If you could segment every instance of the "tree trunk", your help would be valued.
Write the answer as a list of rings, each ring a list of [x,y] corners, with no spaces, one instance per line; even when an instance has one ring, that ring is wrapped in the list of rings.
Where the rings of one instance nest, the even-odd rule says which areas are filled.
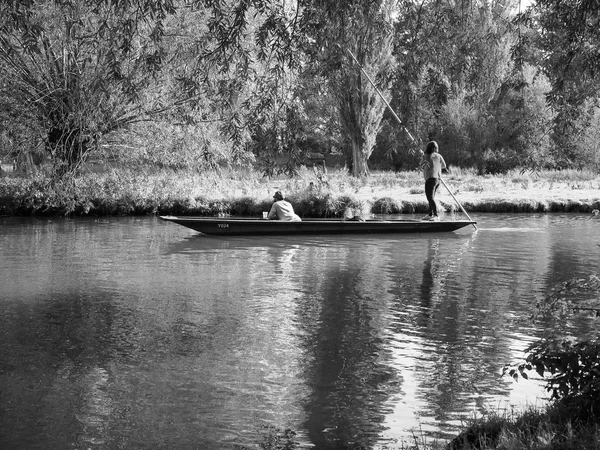
[[[363,151],[364,149],[362,143],[352,139],[351,145],[352,151],[352,169],[351,173],[353,177],[368,177],[370,173],[368,166],[368,156],[371,154],[367,155]]]
[[[88,136],[84,136],[81,129],[75,126],[70,126],[67,124],[53,127],[47,132],[46,149],[56,163],[58,163],[59,171],[65,173],[77,169],[82,162],[84,162],[90,150],[95,143]]]

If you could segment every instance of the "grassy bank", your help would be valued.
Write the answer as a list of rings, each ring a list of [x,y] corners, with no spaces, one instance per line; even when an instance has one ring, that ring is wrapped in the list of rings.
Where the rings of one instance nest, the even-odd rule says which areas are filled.
[[[104,173],[85,173],[71,180],[56,182],[42,176],[26,178],[9,175],[0,178],[0,215],[118,215],[165,214],[260,216],[261,212],[269,208],[275,190],[282,189],[293,203],[298,214],[304,217],[340,217],[348,206],[365,216],[373,214],[422,213],[427,211],[423,182],[419,172],[377,172],[367,179],[354,179],[343,170],[330,170],[326,173],[303,168],[298,177],[264,178],[260,172],[228,170],[204,174],[122,168],[110,170]],[[473,171],[456,169],[444,178],[448,187],[468,212],[587,212],[600,207],[600,176],[590,172],[564,171],[558,172],[528,173],[512,172],[504,176],[477,176]],[[442,185],[438,198],[443,209],[449,213],[459,211],[459,207],[446,189]]]
[[[390,443],[379,448],[390,450],[600,450],[600,423],[596,415],[588,414],[583,418],[572,410],[578,406],[571,402],[567,405],[558,402],[545,408],[531,407],[519,414],[512,411],[493,411],[483,417],[470,420],[461,433],[450,441],[431,439],[416,432],[411,441],[399,443]],[[290,450],[299,448],[294,431],[269,427],[258,447],[265,450]],[[361,445],[348,448],[363,448]],[[239,449],[246,450],[247,446]]]
[[[594,414],[589,414],[583,421],[577,414],[573,414],[574,403],[569,406],[560,403],[556,403],[543,410],[532,408],[519,414],[512,415],[502,414],[494,414],[475,420],[458,436],[448,444],[416,447],[422,450],[435,450],[443,448],[450,450],[480,449],[527,450],[600,450],[600,422]]]

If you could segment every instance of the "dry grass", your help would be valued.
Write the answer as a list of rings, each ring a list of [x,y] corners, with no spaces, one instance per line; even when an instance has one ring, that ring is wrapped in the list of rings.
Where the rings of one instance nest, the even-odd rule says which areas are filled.
[[[117,169],[100,174],[94,173],[82,174],[70,183],[54,184],[44,179],[0,178],[0,214],[152,214],[204,214],[228,213],[235,215],[258,215],[270,205],[275,190],[283,190],[300,214],[306,217],[334,217],[342,215],[347,206],[364,216],[375,214],[420,213],[427,211],[423,180],[419,172],[375,172],[367,179],[352,178],[342,169],[323,171],[302,167],[296,177],[265,178],[257,171],[231,169],[205,173]],[[461,210],[448,189],[468,212],[589,212],[593,209],[600,209],[600,176],[587,172],[552,172],[532,173],[515,171],[503,176],[478,176],[473,170],[455,169],[443,179],[448,188],[440,187],[438,200],[445,211],[452,212]]]

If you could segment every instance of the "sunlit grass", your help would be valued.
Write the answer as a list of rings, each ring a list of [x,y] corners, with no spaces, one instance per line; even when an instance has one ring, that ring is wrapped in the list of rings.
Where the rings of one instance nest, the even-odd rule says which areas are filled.
[[[589,170],[580,170],[566,169],[568,170],[555,171],[546,171],[541,174],[547,181],[552,182],[564,182],[566,181],[577,182],[598,180],[598,174],[593,171]]]
[[[43,177],[23,178],[12,176],[0,178],[0,214],[9,215],[54,214],[64,215],[73,214],[183,214],[206,215],[222,214],[260,216],[261,212],[269,208],[274,191],[282,189],[302,217],[340,217],[348,207],[364,217],[373,214],[423,213],[427,211],[422,175],[419,171],[394,172],[374,171],[369,178],[353,178],[343,169],[330,169],[325,172],[301,166],[294,177],[283,176],[267,177],[257,170],[233,168],[203,173],[147,169],[110,169],[103,173],[84,173],[71,180],[54,182]],[[600,207],[600,178],[589,171],[579,172],[573,171],[532,173],[515,170],[504,176],[493,175],[479,176],[474,169],[453,168],[445,177],[446,184],[463,207],[469,212],[587,212]],[[443,210],[453,213],[460,210],[456,202],[442,185],[439,191],[438,200]]]

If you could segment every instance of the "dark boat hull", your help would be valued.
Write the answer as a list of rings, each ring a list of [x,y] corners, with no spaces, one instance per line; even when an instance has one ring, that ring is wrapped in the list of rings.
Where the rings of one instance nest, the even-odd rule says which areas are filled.
[[[232,218],[161,216],[160,218],[189,228],[208,235],[228,235],[232,236],[255,235],[300,235],[365,234],[414,233],[443,232],[451,232],[470,225],[476,225],[475,221],[443,221],[393,220],[368,220],[364,221],[321,219],[307,219],[300,222],[288,222],[249,218]]]

